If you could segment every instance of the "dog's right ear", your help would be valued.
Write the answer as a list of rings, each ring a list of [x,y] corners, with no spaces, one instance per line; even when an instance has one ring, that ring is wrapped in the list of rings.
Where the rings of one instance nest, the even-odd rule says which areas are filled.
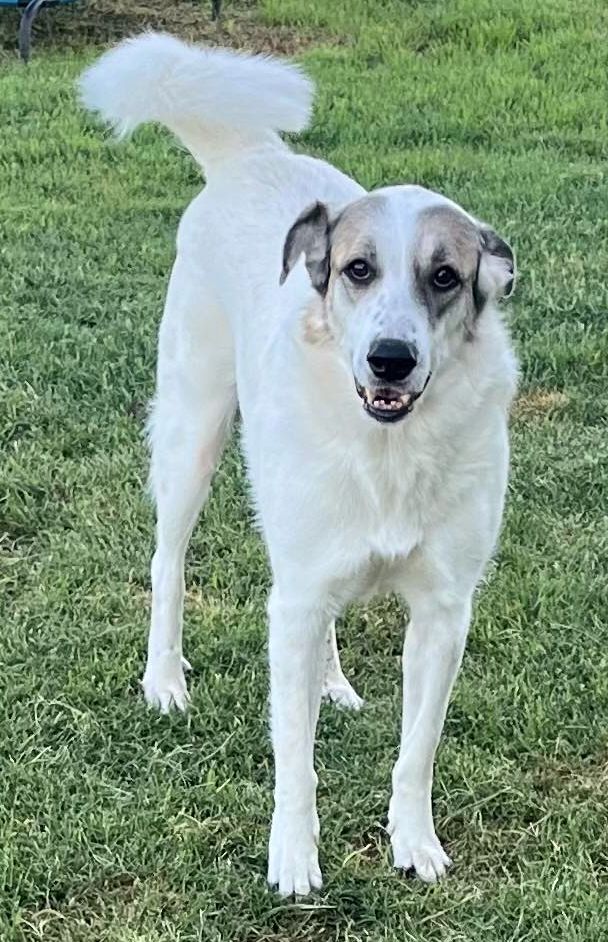
[[[324,203],[316,202],[299,216],[288,232],[283,249],[283,266],[279,284],[283,284],[302,252],[305,256],[305,262],[312,284],[321,296],[325,296],[329,282],[330,262],[330,223],[328,210]]]

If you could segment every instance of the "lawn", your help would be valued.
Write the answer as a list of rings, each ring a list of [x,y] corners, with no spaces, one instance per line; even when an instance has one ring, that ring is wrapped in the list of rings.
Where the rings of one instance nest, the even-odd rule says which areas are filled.
[[[180,213],[200,186],[198,170],[162,131],[146,128],[127,146],[114,145],[77,109],[72,81],[99,48],[70,48],[75,20],[61,43],[38,38],[27,70],[6,49],[0,62],[0,199],[2,225],[0,280],[0,607],[3,629],[0,663],[0,939],[54,942],[330,942],[601,942],[608,923],[608,559],[607,495],[608,250],[607,123],[608,11],[603,0],[411,0],[263,0],[238,7],[226,0],[225,40],[293,50],[319,84],[314,124],[296,145],[332,160],[367,186],[407,180],[441,190],[495,225],[517,249],[521,277],[509,314],[522,366],[521,392],[512,419],[513,460],[508,508],[499,552],[480,591],[468,649],[446,724],[434,790],[438,829],[455,863],[445,883],[431,888],[392,872],[384,824],[398,739],[403,615],[392,599],[349,611],[340,628],[344,665],[367,704],[358,717],[322,708],[317,755],[325,890],[304,903],[278,900],[264,883],[272,772],[268,735],[264,605],[269,576],[262,546],[254,533],[238,447],[226,456],[188,558],[186,652],[193,664],[191,712],[167,718],[146,710],[139,688],[147,626],[153,514],[144,492],[146,457],[142,430],[154,375],[155,341]]]

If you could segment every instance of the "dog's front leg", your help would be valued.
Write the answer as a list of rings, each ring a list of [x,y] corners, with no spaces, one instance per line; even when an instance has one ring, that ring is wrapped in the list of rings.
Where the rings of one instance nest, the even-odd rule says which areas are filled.
[[[277,886],[281,895],[303,895],[320,886],[322,881],[318,861],[319,824],[316,808],[316,777],[313,762],[315,732],[320,706],[324,647],[328,618],[324,606],[292,600],[275,584],[271,594],[269,609],[270,632],[269,649],[271,688],[271,720],[275,767],[275,803],[269,847],[268,882]]]
[[[404,869],[415,868],[417,875],[427,882],[434,882],[443,875],[450,862],[436,835],[433,822],[431,802],[434,757],[442,731],[450,694],[461,663],[470,619],[471,600],[441,602],[439,593],[428,592],[427,596],[410,598],[411,621],[407,629],[403,655],[403,715],[400,753],[393,772],[393,790],[389,811],[389,823],[395,866]]]

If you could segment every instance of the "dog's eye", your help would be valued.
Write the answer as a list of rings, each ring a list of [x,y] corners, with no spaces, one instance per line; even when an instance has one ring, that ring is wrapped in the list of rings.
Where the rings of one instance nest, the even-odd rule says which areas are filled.
[[[355,259],[347,265],[344,271],[350,280],[356,283],[363,284],[368,283],[373,280],[375,273],[373,269],[368,262],[363,259]]]
[[[432,283],[435,288],[441,291],[446,291],[455,287],[461,282],[455,270],[449,266],[441,266],[432,274]]]

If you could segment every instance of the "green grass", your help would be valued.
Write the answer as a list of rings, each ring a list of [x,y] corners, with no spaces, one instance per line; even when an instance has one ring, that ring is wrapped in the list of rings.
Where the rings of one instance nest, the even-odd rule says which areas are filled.
[[[522,396],[513,418],[513,472],[501,549],[480,592],[469,645],[440,750],[435,796],[438,829],[456,863],[446,882],[432,889],[392,873],[384,825],[399,724],[402,616],[392,601],[350,611],[341,628],[345,667],[368,702],[359,718],[322,709],[317,756],[325,891],[304,905],[277,900],[263,884],[271,789],[264,609],[269,574],[260,542],[252,531],[242,467],[235,447],[223,464],[188,560],[187,652],[194,665],[191,713],[167,719],[146,711],[139,689],[148,614],[153,515],[144,495],[143,414],[153,387],[155,337],[180,213],[200,186],[196,168],[161,132],[147,128],[128,146],[109,145],[75,106],[72,82],[88,56],[38,50],[28,70],[5,58],[1,78],[0,203],[2,207],[0,342],[0,607],[3,629],[0,662],[0,939],[54,942],[276,942],[280,940],[462,942],[601,942],[608,922],[608,763],[607,494],[608,224],[606,85],[608,15],[603,0],[469,0],[410,2],[266,0],[259,9],[260,26],[318,34],[321,44],[301,56],[320,87],[315,121],[301,145],[339,164],[368,186],[405,179],[440,189],[495,225],[517,248],[521,277],[510,315],[523,371]]]

